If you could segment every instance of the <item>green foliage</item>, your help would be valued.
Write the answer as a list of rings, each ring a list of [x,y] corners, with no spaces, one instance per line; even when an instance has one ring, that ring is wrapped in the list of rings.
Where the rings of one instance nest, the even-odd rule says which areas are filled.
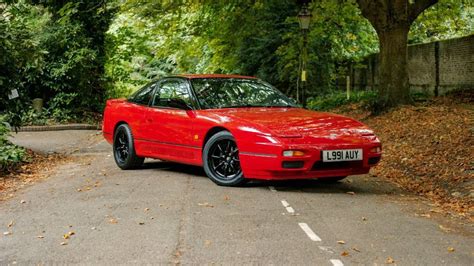
[[[75,102],[77,102],[78,93],[59,93],[53,98],[48,102],[48,107],[43,109],[41,112],[38,112],[30,106],[19,112],[19,116],[21,120],[21,125],[45,125],[58,124],[68,122],[75,122],[80,118],[78,117],[84,118],[84,114],[79,113],[73,106],[75,106]]]
[[[164,75],[180,73],[227,73],[257,76],[275,85],[286,94],[295,96],[301,62],[302,36],[296,17],[300,7],[295,0],[244,1],[240,0],[223,1],[207,0],[202,1],[102,0],[79,1],[31,0],[12,0],[0,5],[0,110],[8,114],[9,120],[15,127],[21,123],[46,123],[73,120],[87,112],[101,110],[106,98],[123,97],[151,80]],[[350,64],[362,62],[364,57],[378,51],[378,40],[374,30],[368,21],[362,17],[356,1],[325,0],[310,2],[313,17],[308,37],[308,96],[321,96],[334,91],[337,77],[346,74]],[[423,42],[472,34],[474,26],[473,11],[473,2],[469,0],[441,0],[438,4],[427,10],[413,23],[410,33],[410,43]],[[43,98],[46,103],[45,113],[37,114],[27,110],[32,98]],[[20,99],[8,100],[7,95],[13,89],[19,89]],[[73,95],[72,99],[65,102],[66,98]]]
[[[6,122],[5,122],[3,117],[0,117],[0,172],[4,172],[14,168],[26,159],[27,154],[25,149],[17,146],[8,141],[7,137],[8,137],[10,131]]]
[[[114,7],[101,0],[81,1],[60,1],[46,0],[32,1],[20,0],[5,4],[0,4],[0,58],[0,108],[7,112],[11,123],[17,127],[21,121],[21,115],[33,98],[43,98],[46,102],[57,104],[56,100],[66,94],[77,96],[68,108],[67,114],[62,107],[60,114],[56,111],[52,113],[55,119],[61,117],[67,120],[71,112],[76,114],[86,111],[100,111],[104,102],[105,90],[104,65],[105,49],[104,44],[105,34],[114,11]],[[14,100],[8,100],[7,96],[11,89],[18,89],[21,97]],[[60,110],[55,107],[48,107],[52,110]]]
[[[257,76],[275,85],[284,92],[295,95],[302,39],[296,16],[300,7],[294,0],[248,1],[184,1],[178,4],[172,1],[144,1],[139,5],[130,0],[125,2],[110,28],[107,37],[108,57],[106,68],[107,77],[113,82],[108,95],[113,96],[123,96],[152,79],[162,75],[173,73],[231,73]],[[375,33],[368,22],[361,17],[355,1],[331,1],[315,1],[311,7],[314,12],[309,41],[309,86],[312,90],[312,94],[320,94],[330,90],[334,85],[338,71],[337,62],[343,60],[354,60],[360,58],[377,50],[377,41]]]
[[[335,92],[314,98],[308,99],[308,108],[314,110],[322,111],[326,111],[346,104],[353,103],[361,103],[368,108],[374,103],[377,98],[377,93],[374,91],[357,91],[351,93],[349,99],[347,98],[347,94],[343,92]]]
[[[424,12],[415,20],[410,29],[409,36],[409,43],[423,43],[466,36],[474,34],[474,1],[470,0],[440,0],[437,4],[431,7]]]

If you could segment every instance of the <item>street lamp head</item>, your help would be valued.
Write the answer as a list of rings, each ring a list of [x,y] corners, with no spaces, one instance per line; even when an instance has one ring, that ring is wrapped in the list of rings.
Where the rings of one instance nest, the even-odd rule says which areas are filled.
[[[301,10],[298,14],[298,18],[301,30],[308,30],[309,28],[310,23],[312,15],[310,11],[308,9],[306,4],[304,4]]]

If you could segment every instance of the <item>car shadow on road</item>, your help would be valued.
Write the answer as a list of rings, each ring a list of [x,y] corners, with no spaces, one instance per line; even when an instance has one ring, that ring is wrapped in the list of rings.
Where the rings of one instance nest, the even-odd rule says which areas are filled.
[[[143,164],[142,169],[153,169],[162,171],[166,171],[170,172],[187,174],[191,175],[195,175],[199,177],[207,178],[203,168],[198,166],[186,165],[172,162],[162,161],[147,161],[147,162]]]
[[[400,193],[400,190],[392,184],[379,178],[368,175],[361,175],[357,176],[351,176],[341,181],[332,183],[321,180],[315,179],[289,180],[273,180],[269,181],[261,180],[251,180],[239,188],[255,188],[267,190],[272,187],[279,191],[301,193],[319,193],[338,194],[342,193],[351,194],[375,194],[375,195]],[[177,173],[181,173],[196,176],[196,178],[207,178],[207,177],[202,167],[186,165],[172,162],[160,161],[148,161],[143,165],[142,169],[149,169]]]
[[[270,186],[279,191],[301,193],[316,193],[339,194],[343,193],[348,194],[359,194],[382,195],[399,193],[399,189],[386,181],[366,175],[362,175],[360,176],[351,176],[338,182],[326,182],[322,180],[315,179],[293,180],[269,181],[253,181],[248,185],[255,187],[261,187],[267,190]]]

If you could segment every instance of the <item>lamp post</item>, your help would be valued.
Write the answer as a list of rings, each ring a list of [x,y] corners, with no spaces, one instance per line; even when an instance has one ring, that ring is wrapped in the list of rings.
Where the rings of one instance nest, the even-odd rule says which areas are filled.
[[[309,27],[312,15],[308,8],[306,3],[304,3],[297,17],[298,17],[299,24],[303,35],[302,61],[301,74],[301,95],[303,107],[304,109],[306,106],[306,99],[305,90],[307,78],[306,65],[307,67],[307,36],[309,31]]]

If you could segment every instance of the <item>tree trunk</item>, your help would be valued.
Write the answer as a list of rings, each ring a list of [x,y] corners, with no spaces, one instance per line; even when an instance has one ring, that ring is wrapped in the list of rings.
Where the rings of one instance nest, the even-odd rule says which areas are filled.
[[[407,42],[410,26],[415,19],[426,9],[435,4],[439,0],[357,0],[363,16],[368,19],[377,32],[379,39],[380,47],[378,76],[378,82],[379,100],[374,111],[379,112],[395,106],[398,104],[408,104],[412,103],[410,95],[409,84],[407,52]]]
[[[398,25],[398,26],[378,31],[378,35],[380,44],[378,85],[379,99],[377,109],[382,110],[395,106],[398,104],[409,104],[413,102],[410,95],[408,69],[407,48],[407,44],[409,25]]]

